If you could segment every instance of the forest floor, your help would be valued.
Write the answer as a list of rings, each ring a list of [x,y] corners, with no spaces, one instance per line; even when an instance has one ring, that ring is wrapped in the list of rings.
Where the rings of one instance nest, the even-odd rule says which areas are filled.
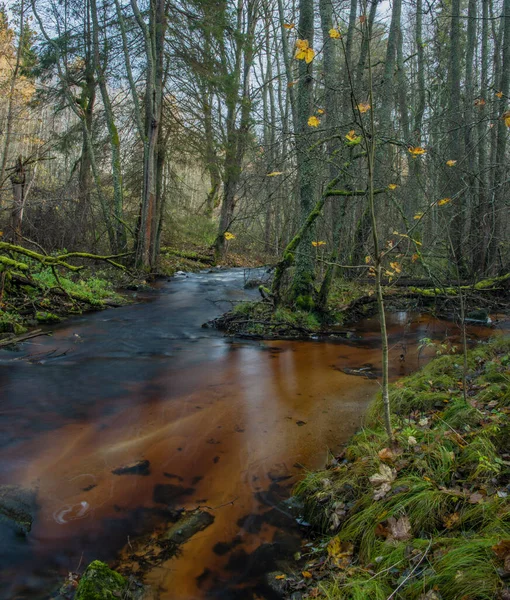
[[[364,426],[330,462],[324,470],[310,473],[298,484],[295,493],[304,502],[306,519],[314,532],[304,546],[294,572],[270,574],[270,584],[282,597],[325,598],[340,600],[386,600],[391,598],[425,600],[509,600],[510,594],[510,338],[501,336],[470,350],[467,359],[467,372],[463,373],[463,356],[440,356],[416,373],[393,384],[391,390],[395,445],[390,447],[382,422],[382,401],[380,396],[373,402]]]

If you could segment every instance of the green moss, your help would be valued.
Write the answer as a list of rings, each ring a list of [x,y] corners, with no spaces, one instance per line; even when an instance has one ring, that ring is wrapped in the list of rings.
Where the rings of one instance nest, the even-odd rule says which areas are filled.
[[[35,319],[36,319],[38,323],[57,323],[61,321],[61,318],[57,315],[54,314],[50,312],[42,311],[37,311],[35,314]]]
[[[79,583],[76,593],[75,600],[114,600],[118,598],[122,598],[127,586],[127,581],[122,575],[112,570],[104,563],[96,560],[89,564]]]

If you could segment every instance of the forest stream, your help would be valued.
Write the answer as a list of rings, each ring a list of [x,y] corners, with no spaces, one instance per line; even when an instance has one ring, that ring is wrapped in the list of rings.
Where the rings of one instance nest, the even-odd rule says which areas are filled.
[[[272,341],[233,340],[200,325],[231,308],[231,302],[257,296],[258,292],[243,289],[244,273],[242,269],[177,276],[143,297],[143,302],[73,319],[55,328],[52,336],[37,338],[14,351],[0,351],[0,484],[14,484],[37,490],[38,511],[28,538],[17,536],[0,523],[0,600],[48,598],[70,571],[82,570],[95,557],[112,563],[124,544],[160,525],[166,508],[208,506],[216,520],[186,543],[179,555],[148,573],[146,579],[164,600],[191,600],[213,595],[221,598],[240,597],[272,567],[272,557],[255,550],[266,542],[293,552],[299,548],[299,528],[282,527],[272,507],[286,496],[304,469],[318,468],[359,426],[368,403],[378,390],[379,326],[376,319],[367,319],[354,326],[350,340]],[[425,337],[442,342],[446,335],[460,339],[455,323],[407,313],[389,314],[390,374],[393,380],[414,371],[436,352],[430,348],[418,352],[418,340]],[[142,460],[150,462],[143,474],[118,474],[111,471]],[[468,331],[471,339],[489,337],[492,329],[474,326]],[[363,377],[344,373],[370,364]]]

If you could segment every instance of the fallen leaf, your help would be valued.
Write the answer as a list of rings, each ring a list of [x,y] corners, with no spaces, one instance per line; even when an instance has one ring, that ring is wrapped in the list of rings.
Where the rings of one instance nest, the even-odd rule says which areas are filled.
[[[388,539],[392,539],[398,541],[405,541],[411,539],[411,525],[408,517],[404,515],[398,519],[391,517],[388,520],[388,525],[390,533]]]
[[[278,580],[282,580],[286,578],[286,575],[284,574],[279,575],[275,576],[275,579]]]
[[[283,174],[283,172],[274,171],[274,172],[269,173],[268,172],[267,177],[274,177],[279,176]]]
[[[496,554],[504,563],[504,568],[506,572],[510,572],[510,540],[502,540],[492,547],[492,549]]]
[[[481,503],[479,502],[483,501],[484,497],[480,492],[474,492],[476,493],[473,493],[469,496],[468,501],[469,503],[474,504]]]
[[[394,459],[394,454],[390,448],[384,448],[378,452],[378,454],[379,458],[383,461],[392,462]]]
[[[391,468],[383,463],[382,462],[379,468],[379,472],[371,476],[369,480],[374,487],[374,500],[378,500],[384,497],[391,489],[391,484],[396,478],[396,470]]]
[[[308,571],[303,571],[302,574],[303,577],[308,579],[311,578],[312,578],[312,574]]]
[[[444,525],[447,529],[451,529],[460,521],[460,517],[458,511],[453,513],[445,516],[443,520]]]

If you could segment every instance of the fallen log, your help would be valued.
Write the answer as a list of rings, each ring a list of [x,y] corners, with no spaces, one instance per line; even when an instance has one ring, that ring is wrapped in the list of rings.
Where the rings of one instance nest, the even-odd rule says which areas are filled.
[[[45,331],[38,329],[28,333],[16,336],[14,336],[1,340],[0,341],[0,347],[3,347],[15,344],[37,337],[45,335],[50,335],[53,333],[50,331]]]

